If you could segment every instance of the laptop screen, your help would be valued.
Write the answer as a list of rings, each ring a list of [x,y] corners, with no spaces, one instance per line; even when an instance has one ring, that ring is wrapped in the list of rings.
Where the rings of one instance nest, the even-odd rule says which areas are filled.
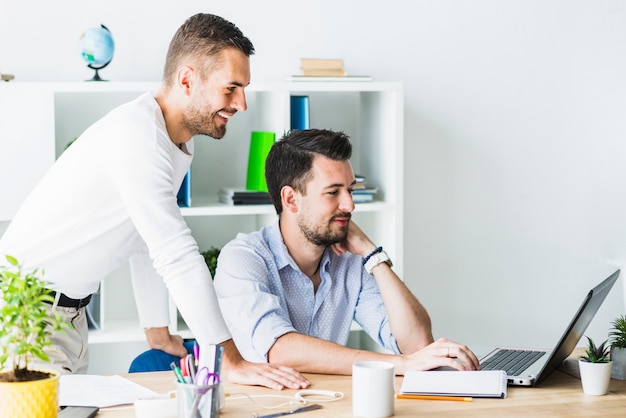
[[[573,351],[600,307],[619,276],[621,270],[617,270],[600,284],[590,290],[582,304],[557,345],[550,358],[540,373],[536,383],[538,383],[546,377],[555,369],[560,366],[563,362]]]

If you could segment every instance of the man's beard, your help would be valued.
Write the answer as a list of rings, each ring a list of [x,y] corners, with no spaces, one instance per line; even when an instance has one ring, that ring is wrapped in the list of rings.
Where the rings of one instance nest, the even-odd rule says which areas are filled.
[[[341,227],[338,232],[332,232],[332,222],[336,217],[347,218],[348,220],[352,217],[350,213],[344,213],[333,216],[330,221],[325,230],[321,230],[321,227],[315,228],[310,227],[302,219],[298,220],[298,224],[303,234],[308,241],[317,246],[326,247],[346,240],[348,232],[348,225]]]
[[[226,125],[218,127],[215,123],[215,119],[217,115],[217,112],[211,114],[207,117],[206,112],[199,111],[199,107],[188,107],[183,117],[183,123],[186,129],[196,134],[206,135],[216,139],[220,139],[223,138],[226,132]]]

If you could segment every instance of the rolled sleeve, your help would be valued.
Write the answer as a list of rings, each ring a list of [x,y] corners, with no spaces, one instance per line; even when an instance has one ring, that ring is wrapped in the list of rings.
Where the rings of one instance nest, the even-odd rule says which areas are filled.
[[[384,348],[391,351],[396,354],[402,354],[392,333],[384,304],[374,277],[362,269],[361,279],[362,281],[362,286],[361,290],[355,311],[355,320],[371,338]]]
[[[275,282],[280,281],[277,268],[266,263],[264,259],[272,259],[269,249],[259,245],[254,246],[239,237],[221,249],[215,279],[215,287],[224,317],[233,337],[235,343],[246,360],[256,362],[267,362],[267,354],[277,339],[284,334],[295,331],[282,300],[284,299],[279,288]]]

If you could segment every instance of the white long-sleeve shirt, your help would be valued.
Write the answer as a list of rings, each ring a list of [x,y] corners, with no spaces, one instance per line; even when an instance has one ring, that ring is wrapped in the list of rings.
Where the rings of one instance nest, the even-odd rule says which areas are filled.
[[[115,109],[89,128],[65,151],[24,202],[0,240],[0,253],[14,256],[27,268],[39,268],[45,271],[44,279],[50,283],[49,287],[72,298],[82,298],[96,291],[100,280],[129,260],[141,325],[146,328],[169,325],[167,288],[190,329],[201,345],[221,342],[230,338],[230,334],[222,318],[209,271],[177,204],[176,194],[192,161],[193,139],[179,148],[170,139],[160,107],[152,95],[147,93],[137,99]]]

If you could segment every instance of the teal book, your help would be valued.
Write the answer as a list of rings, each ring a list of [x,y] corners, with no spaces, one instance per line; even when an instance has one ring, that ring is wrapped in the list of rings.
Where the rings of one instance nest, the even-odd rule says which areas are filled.
[[[177,195],[177,201],[179,207],[191,207],[191,167],[186,174],[184,178],[180,188]]]
[[[310,128],[310,117],[309,96],[291,96],[290,101],[291,125],[291,130],[302,130]]]

